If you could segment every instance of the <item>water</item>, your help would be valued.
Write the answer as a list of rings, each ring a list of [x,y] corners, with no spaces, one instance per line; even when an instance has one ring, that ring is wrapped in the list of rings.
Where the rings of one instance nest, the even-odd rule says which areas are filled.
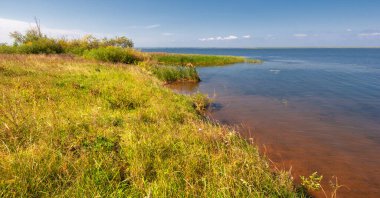
[[[161,51],[181,53],[236,55],[262,59],[264,63],[259,65],[245,64],[238,64],[221,67],[197,68],[202,80],[199,84],[186,83],[171,85],[172,88],[185,92],[201,91],[214,98],[215,102],[211,115],[216,119],[227,124],[239,125],[239,131],[245,138],[254,138],[260,147],[263,154],[267,155],[274,163],[279,168],[290,170],[297,182],[300,175],[308,175],[315,171],[324,175],[324,181],[325,188],[329,188],[328,181],[333,176],[337,176],[340,184],[347,186],[339,190],[340,197],[380,197],[380,49],[145,49],[145,51]],[[315,195],[323,197],[320,193]]]

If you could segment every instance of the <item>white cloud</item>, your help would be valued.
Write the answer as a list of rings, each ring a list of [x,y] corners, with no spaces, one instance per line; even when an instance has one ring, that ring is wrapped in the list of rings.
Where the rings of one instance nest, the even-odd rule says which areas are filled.
[[[20,21],[8,19],[0,18],[0,43],[3,42],[10,42],[11,40],[10,36],[9,38],[9,33],[15,31],[24,31],[31,27],[31,24],[23,21]]]
[[[173,36],[175,34],[171,33],[162,33],[163,36]]]
[[[308,37],[308,34],[300,33],[296,34],[295,34],[292,36],[299,38],[303,38]]]
[[[229,35],[231,36],[224,37],[222,40],[233,40],[238,39],[238,37],[233,35]]]
[[[161,26],[160,24],[152,24],[154,25],[150,25],[143,27],[146,29],[152,29],[157,28]]]
[[[379,37],[380,36],[380,32],[373,32],[371,33],[361,33],[357,35],[360,37]]]
[[[248,39],[251,38],[251,35],[246,35],[242,36],[242,38]]]
[[[203,41],[217,41],[230,40],[234,40],[238,39],[238,37],[234,35],[231,35],[223,37],[221,36],[213,37],[205,38],[201,38],[198,40]]]
[[[348,32],[352,32],[352,29],[349,28],[345,30]]]
[[[35,26],[33,22],[29,22],[17,20],[12,19],[0,18],[0,43],[3,42],[11,42],[12,39],[9,37],[9,33],[12,32],[16,31],[23,32],[30,28]],[[85,32],[81,30],[67,29],[52,28],[44,26],[41,26],[42,32],[48,35],[48,36],[59,37],[65,36],[68,37],[80,37],[89,33]]]
[[[216,39],[213,37],[209,37],[211,38],[201,38],[198,40],[203,41],[212,41]]]

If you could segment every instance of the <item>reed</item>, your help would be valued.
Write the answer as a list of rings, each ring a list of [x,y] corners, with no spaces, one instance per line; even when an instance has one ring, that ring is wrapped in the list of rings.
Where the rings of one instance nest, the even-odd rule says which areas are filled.
[[[261,63],[261,61],[260,60],[252,59],[248,59],[244,57],[234,56],[209,55],[189,54],[181,54],[159,53],[150,53],[152,57],[153,61],[154,60],[159,64],[165,65],[188,66],[218,66],[239,63]]]

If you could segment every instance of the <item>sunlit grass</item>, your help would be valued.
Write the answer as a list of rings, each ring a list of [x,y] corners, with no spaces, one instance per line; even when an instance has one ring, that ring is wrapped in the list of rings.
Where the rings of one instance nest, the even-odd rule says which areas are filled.
[[[261,63],[261,61],[259,60],[252,59],[248,59],[244,57],[234,56],[229,56],[209,55],[187,54],[180,54],[160,53],[150,53],[152,57],[153,61],[154,60],[159,64],[167,65],[186,66],[217,66],[231,64],[248,62],[246,63]]]
[[[151,76],[149,71],[137,66],[96,62],[70,56],[18,55],[0,55],[0,197],[193,197],[298,197],[303,195],[297,192],[287,172],[271,172],[268,162],[258,154],[257,148],[249,144],[230,129],[206,121],[201,114],[208,101],[199,95],[192,97],[176,94],[162,86],[163,82]]]

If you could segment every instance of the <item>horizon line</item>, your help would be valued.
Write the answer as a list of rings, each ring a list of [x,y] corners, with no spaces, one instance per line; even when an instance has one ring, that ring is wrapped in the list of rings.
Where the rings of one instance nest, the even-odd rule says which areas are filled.
[[[379,49],[380,47],[380,46],[372,46],[374,47],[368,46],[346,46],[342,47],[338,46],[317,46],[319,47],[308,46],[302,47],[304,46],[288,47],[140,47],[136,46],[135,48],[146,49],[178,49],[182,48],[193,49]]]

